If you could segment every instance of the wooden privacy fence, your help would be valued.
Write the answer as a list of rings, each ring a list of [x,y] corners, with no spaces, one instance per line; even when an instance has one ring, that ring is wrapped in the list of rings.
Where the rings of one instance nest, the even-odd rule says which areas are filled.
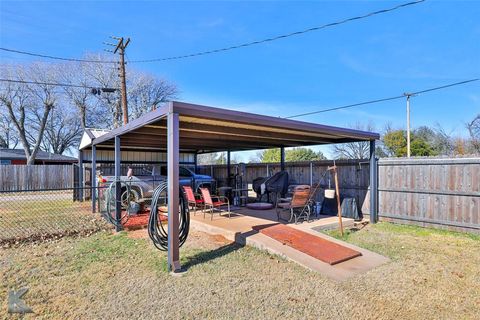
[[[0,191],[11,191],[52,189],[73,188],[74,186],[74,165],[0,165]]]
[[[378,163],[379,207],[379,219],[402,223],[480,233],[480,158],[410,158],[380,159]],[[335,162],[339,166],[340,190],[342,196],[355,198],[363,215],[369,215],[369,165],[368,160],[339,160]],[[328,166],[332,165],[334,161],[314,161],[308,162],[286,163],[286,169],[290,175],[290,184],[303,184],[318,183],[321,176]],[[280,170],[279,164],[246,164],[246,182],[250,184],[255,177],[271,175]],[[198,172],[211,175],[217,179],[220,185],[225,185],[227,180],[227,172],[226,165],[198,166]],[[322,179],[321,184],[322,188],[328,187],[328,179]],[[317,201],[322,201],[324,195],[320,192],[317,196]],[[235,173],[235,165],[231,165],[231,173]],[[331,186],[335,187],[332,179]]]
[[[383,159],[379,161],[379,214],[381,218],[420,225],[442,227],[462,231],[471,231],[480,232],[480,158],[439,158],[405,159]]]
[[[369,160],[337,160],[335,162],[338,167],[339,181],[342,197],[350,197],[355,198],[358,205],[363,208],[369,186]],[[320,160],[322,161],[289,162],[285,163],[285,169],[289,174],[290,184],[311,184],[320,183],[322,190],[330,185],[333,189],[334,185],[333,177],[329,174],[323,175],[329,166],[333,166],[333,160]],[[254,163],[252,164],[247,164],[244,178],[244,182],[251,184],[254,178],[270,176],[281,170],[279,163]],[[201,174],[205,174],[213,176],[217,181],[219,186],[223,186],[227,184],[227,165],[205,165],[197,167],[197,172]],[[318,192],[316,196],[316,201],[321,202],[323,199],[323,192]],[[236,165],[231,165],[231,173],[234,174]],[[368,210],[363,213],[369,214]]]

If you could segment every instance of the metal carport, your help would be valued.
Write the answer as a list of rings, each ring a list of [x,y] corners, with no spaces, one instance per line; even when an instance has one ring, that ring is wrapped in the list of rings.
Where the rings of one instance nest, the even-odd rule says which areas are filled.
[[[120,173],[121,148],[144,148],[167,151],[168,183],[168,234],[173,236],[168,236],[168,264],[171,271],[180,270],[178,234],[178,206],[174,205],[179,202],[179,152],[192,152],[196,154],[223,151],[240,151],[273,148],[281,148],[281,166],[284,167],[284,147],[292,147],[364,141],[370,141],[370,218],[372,222],[377,222],[377,181],[375,151],[375,140],[379,138],[379,134],[374,133],[262,115],[173,101],[162,107],[152,111],[122,127],[113,130],[93,140],[84,150],[92,148],[92,166],[95,171],[96,147],[115,148],[115,174],[118,180]],[[117,215],[121,209],[117,200]]]

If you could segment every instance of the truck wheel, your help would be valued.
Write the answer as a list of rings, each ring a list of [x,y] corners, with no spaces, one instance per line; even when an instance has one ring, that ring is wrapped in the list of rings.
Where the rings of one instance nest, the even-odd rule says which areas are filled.
[[[138,202],[138,201],[140,198],[138,191],[134,189],[130,189],[130,192],[128,192],[126,188],[122,188],[121,203],[122,208],[127,208],[129,203],[132,202]]]

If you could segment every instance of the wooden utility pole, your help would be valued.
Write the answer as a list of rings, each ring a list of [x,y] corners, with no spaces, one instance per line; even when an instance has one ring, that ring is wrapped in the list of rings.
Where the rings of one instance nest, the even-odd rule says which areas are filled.
[[[118,53],[120,57],[119,68],[119,74],[121,82],[121,100],[123,119],[123,123],[124,125],[128,123],[128,110],[127,97],[126,82],[125,59],[125,50],[128,45],[130,41],[130,38],[116,37],[111,37],[119,42],[116,44],[104,43],[115,47],[114,51],[106,50],[114,53],[114,54]]]
[[[410,125],[410,98],[412,95],[413,94],[405,93],[404,94],[406,97],[406,106],[407,126],[407,157],[410,158],[411,154],[411,139],[410,130],[411,132]]]

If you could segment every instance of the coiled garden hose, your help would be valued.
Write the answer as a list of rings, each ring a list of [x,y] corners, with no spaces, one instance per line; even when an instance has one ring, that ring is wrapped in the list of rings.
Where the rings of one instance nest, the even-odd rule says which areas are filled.
[[[106,212],[105,216],[106,220],[115,226],[119,226],[127,222],[129,218],[130,204],[131,187],[129,183],[122,181],[120,182],[121,190],[125,189],[126,194],[125,198],[126,200],[126,204],[122,204],[122,210],[121,217],[119,221],[116,218],[115,206],[116,202],[116,183],[114,180],[109,186],[107,190],[106,199]]]
[[[162,181],[156,188],[153,193],[148,226],[148,233],[150,238],[157,249],[164,251],[168,251],[168,200],[167,183]],[[181,189],[180,188],[179,197],[179,246],[183,245],[188,237],[190,220],[189,210],[187,202]]]

